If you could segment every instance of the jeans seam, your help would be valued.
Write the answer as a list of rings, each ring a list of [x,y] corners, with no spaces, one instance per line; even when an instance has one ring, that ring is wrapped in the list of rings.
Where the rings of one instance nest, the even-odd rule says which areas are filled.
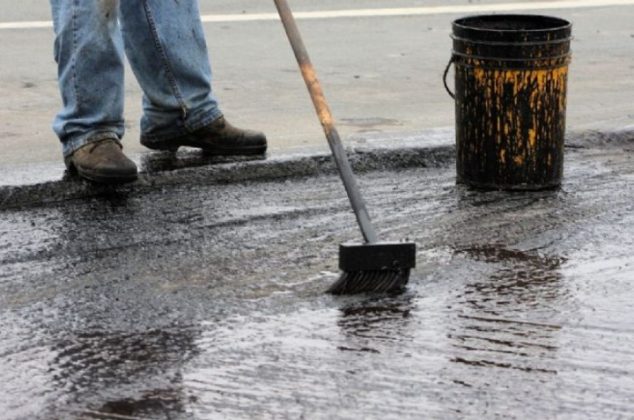
[[[78,45],[77,38],[77,0],[73,0],[72,5],[72,54],[71,52],[72,57],[71,61],[73,93],[75,97],[76,106],[80,109],[80,101],[79,90],[77,80],[77,74],[76,65]]]
[[[167,74],[168,81],[173,93],[181,108],[183,121],[187,118],[188,110],[183,97],[179,89],[165,49],[160,40],[156,26],[156,24],[147,0],[143,0],[143,6],[145,11],[146,17],[154,43],[156,49],[163,61],[163,64]]]

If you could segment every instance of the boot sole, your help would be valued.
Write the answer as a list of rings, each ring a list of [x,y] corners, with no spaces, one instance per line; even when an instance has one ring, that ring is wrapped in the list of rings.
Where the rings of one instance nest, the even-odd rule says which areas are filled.
[[[262,155],[266,153],[267,147],[266,145],[262,146],[256,146],[248,148],[200,148],[206,155],[225,156],[241,156]]]
[[[77,175],[89,181],[101,184],[123,184],[133,182],[138,179],[138,173],[131,174],[125,175],[107,175],[101,174],[87,170],[78,168],[72,163],[67,166],[68,171]]]
[[[201,149],[206,155],[225,156],[238,156],[261,155],[266,153],[267,144],[249,147],[224,147],[218,146],[208,147],[203,147],[199,145],[187,144],[184,143],[177,145],[166,143],[149,143],[142,140],[141,144],[151,150],[176,152],[179,147],[183,146],[197,148]]]

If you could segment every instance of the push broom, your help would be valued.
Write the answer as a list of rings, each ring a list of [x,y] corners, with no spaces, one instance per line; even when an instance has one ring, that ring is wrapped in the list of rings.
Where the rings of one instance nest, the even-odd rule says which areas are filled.
[[[407,242],[379,242],[344,149],[337,131],[330,111],[291,10],[286,0],[274,0],[279,14],[325,134],[365,242],[361,244],[341,244],[339,251],[339,266],[343,274],[327,291],[333,294],[351,294],[367,292],[392,292],[401,290],[407,284],[411,269],[415,267],[416,244]]]

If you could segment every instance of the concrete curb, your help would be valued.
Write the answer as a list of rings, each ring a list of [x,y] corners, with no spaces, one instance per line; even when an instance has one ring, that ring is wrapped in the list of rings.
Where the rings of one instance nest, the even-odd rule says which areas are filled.
[[[332,174],[336,169],[330,155],[325,152],[308,152],[273,156],[263,160],[223,160],[203,158],[197,152],[184,152],[175,157],[171,155],[149,154],[144,158],[138,182],[121,186],[100,186],[74,178],[58,180],[30,185],[10,186],[0,186],[0,211],[28,207],[35,207],[57,202],[113,194],[136,195],[159,189],[183,185],[203,185],[245,182],[257,182]],[[449,165],[454,159],[453,129],[434,129],[423,133],[385,136],[352,140],[348,152],[354,171],[360,173],[379,170],[393,170],[417,167],[437,167]],[[594,131],[572,132],[567,137],[566,146],[571,149],[634,145],[634,126],[614,131]]]
[[[165,165],[166,157],[154,154],[152,162],[140,172],[138,181],[123,186],[102,186],[80,180],[75,177],[30,185],[0,187],[0,211],[10,209],[40,206],[57,202],[99,196],[113,193],[129,195],[143,194],[154,190],[182,185],[203,185],[276,180],[315,176],[334,173],[336,169],[330,155],[324,152],[280,155],[260,160],[206,160],[207,166],[178,168],[187,164],[198,165],[205,160],[197,157],[196,152],[184,152],[175,162],[177,169],[173,170],[169,165]],[[446,164],[453,159],[453,148],[450,144],[442,145],[436,144],[430,147],[409,147],[402,142],[398,145],[395,141],[389,146],[382,146],[374,143],[348,149],[351,162],[355,171],[362,172],[377,170],[392,170],[400,168],[435,166]]]

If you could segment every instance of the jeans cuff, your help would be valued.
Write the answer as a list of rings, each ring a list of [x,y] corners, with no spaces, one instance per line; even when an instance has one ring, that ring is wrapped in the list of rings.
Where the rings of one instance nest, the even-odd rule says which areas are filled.
[[[210,110],[206,109],[190,114],[184,122],[182,121],[178,124],[174,124],[167,130],[161,130],[157,132],[144,133],[141,137],[147,141],[163,141],[168,140],[182,136],[197,130],[205,126],[210,124],[214,121],[223,116],[223,115],[219,108],[214,108]]]
[[[110,130],[98,130],[86,133],[71,139],[63,140],[62,145],[63,157],[65,158],[73,154],[77,150],[87,144],[106,139],[113,138],[120,142],[120,138],[116,131]]]
[[[210,111],[206,110],[201,112],[190,115],[185,122],[185,126],[188,131],[192,132],[210,124],[219,118],[223,116],[222,112],[217,108]]]

